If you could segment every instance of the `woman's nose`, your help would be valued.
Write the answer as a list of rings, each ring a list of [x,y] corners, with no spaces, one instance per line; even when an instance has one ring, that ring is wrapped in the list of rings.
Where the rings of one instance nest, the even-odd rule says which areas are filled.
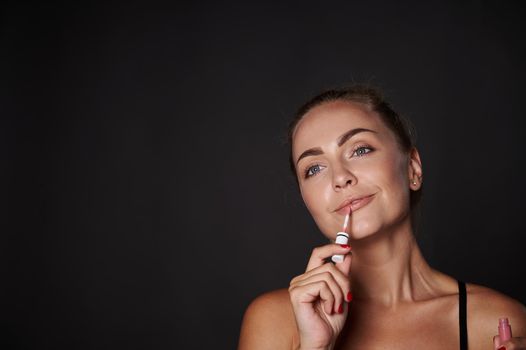
[[[346,167],[339,166],[333,168],[333,186],[335,190],[339,190],[345,188],[346,186],[350,186],[354,183],[356,183],[356,179],[354,175],[350,170],[345,168]]]

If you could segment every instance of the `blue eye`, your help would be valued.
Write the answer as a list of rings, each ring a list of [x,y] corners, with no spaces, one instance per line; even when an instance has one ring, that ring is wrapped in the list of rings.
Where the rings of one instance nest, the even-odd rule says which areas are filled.
[[[371,147],[367,146],[360,146],[362,147],[358,147],[353,153],[353,155],[360,157],[364,155],[373,151],[373,150]]]
[[[315,165],[308,168],[307,169],[305,173],[305,177],[307,178],[315,175],[321,171],[321,169],[320,165]]]

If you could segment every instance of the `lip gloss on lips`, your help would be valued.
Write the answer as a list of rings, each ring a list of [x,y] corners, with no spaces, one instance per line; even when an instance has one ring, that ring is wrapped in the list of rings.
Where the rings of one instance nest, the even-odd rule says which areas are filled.
[[[345,216],[345,218],[342,231],[337,233],[335,243],[338,244],[348,244],[349,234],[345,232],[347,229],[348,224],[351,212],[351,210],[350,205],[347,209],[347,213]],[[345,256],[341,255],[333,255],[331,258],[333,262],[338,263],[343,262]]]
[[[498,331],[501,344],[509,340],[512,336],[511,327],[509,323],[508,318],[499,318],[499,322]]]

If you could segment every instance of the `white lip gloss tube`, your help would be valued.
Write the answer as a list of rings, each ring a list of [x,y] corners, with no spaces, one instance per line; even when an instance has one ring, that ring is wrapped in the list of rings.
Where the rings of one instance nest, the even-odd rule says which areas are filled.
[[[347,215],[346,214],[345,219],[342,231],[337,233],[335,241],[336,244],[344,245],[342,244],[348,244],[349,234],[346,233],[347,228],[351,212],[350,207],[349,207]],[[331,260],[335,263],[339,263],[343,262],[345,256],[341,255],[332,255]]]

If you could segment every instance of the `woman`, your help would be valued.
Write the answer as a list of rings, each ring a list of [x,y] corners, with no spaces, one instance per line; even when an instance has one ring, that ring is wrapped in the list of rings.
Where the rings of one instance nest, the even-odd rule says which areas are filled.
[[[420,197],[423,175],[422,163],[407,128],[399,117],[374,89],[355,86],[325,92],[313,98],[300,109],[290,128],[291,165],[296,175],[303,200],[322,233],[332,241],[342,226],[346,212],[351,212],[349,245],[328,244],[314,249],[304,273],[292,279],[289,288],[264,294],[251,303],[244,317],[240,338],[239,349],[435,349],[473,349],[526,349],[526,317],[526,310],[520,303],[495,291],[473,284],[465,284],[430,267],[423,257],[414,237],[413,212]],[[508,317],[513,330],[513,338],[501,344],[496,331],[500,317]],[[344,255],[343,262],[334,264],[327,261],[334,255]]]

